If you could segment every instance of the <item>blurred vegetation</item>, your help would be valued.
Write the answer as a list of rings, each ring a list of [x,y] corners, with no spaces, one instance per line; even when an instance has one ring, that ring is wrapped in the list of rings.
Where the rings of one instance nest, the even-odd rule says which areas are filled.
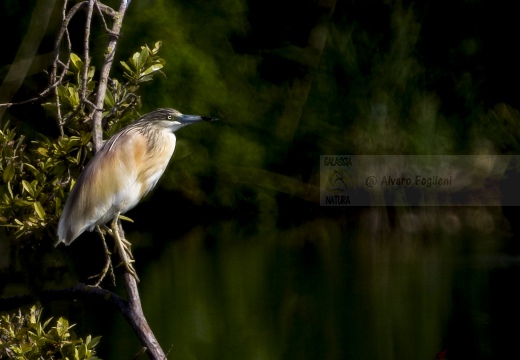
[[[61,317],[56,321],[56,325],[50,328],[49,327],[53,319],[51,318],[42,323],[41,318],[42,308],[33,306],[26,313],[22,313],[20,309],[17,314],[8,314],[0,316],[0,359],[34,360],[43,359],[63,359],[86,360],[95,360],[100,358],[95,356],[96,353],[95,348],[100,341],[100,337],[93,338],[89,335],[85,339],[79,338],[79,340],[71,329],[75,325],[70,325],[66,319]]]
[[[319,154],[516,154],[519,150],[520,118],[517,85],[520,80],[514,33],[517,14],[507,3],[483,0],[452,2],[445,0],[430,2],[360,0],[336,2],[333,15],[327,20],[327,40],[317,66],[308,66],[306,49],[311,31],[324,14],[314,1],[255,1],[249,0],[185,1],[133,0],[124,23],[117,53],[127,64],[114,69],[113,105],[130,96],[116,89],[131,80],[125,73],[137,62],[128,50],[161,38],[161,56],[167,62],[158,81],[140,83],[140,112],[171,105],[183,112],[217,116],[221,122],[183,130],[176,153],[155,194],[130,213],[137,223],[125,227],[135,250],[137,269],[142,279],[143,305],[164,349],[182,359],[264,358],[327,359],[358,358],[389,359],[433,358],[447,348],[447,358],[495,359],[517,357],[515,333],[509,330],[520,318],[514,284],[518,276],[518,226],[514,209],[476,208],[322,209],[311,200],[319,185]],[[101,250],[88,240],[76,242],[67,253],[76,263],[67,263],[53,250],[48,277],[21,276],[21,266],[12,263],[8,246],[0,242],[0,273],[0,289],[14,294],[21,285],[53,281],[66,271],[76,271],[81,280],[100,270],[93,262]],[[35,106],[9,110],[2,120],[10,119],[11,129],[2,124],[2,133],[13,143],[2,149],[18,159],[46,146],[51,153],[56,147],[34,143],[41,135],[56,138],[54,117]],[[28,222],[43,224],[34,204],[42,204],[47,222],[56,221],[56,204],[39,197],[31,171],[14,172],[12,184],[21,195]],[[293,136],[281,138],[279,130],[296,80],[311,77],[312,83]],[[120,318],[106,316],[115,324],[104,329],[119,345],[102,348],[107,358],[129,358],[135,351],[135,339]],[[0,18],[22,13],[6,41],[4,57],[17,49],[30,20],[17,2],[7,1]],[[71,158],[63,160],[74,179],[77,169],[90,155],[90,147],[80,137],[70,143]],[[23,99],[41,89],[41,73],[31,73],[15,98]],[[24,271],[41,272],[37,259],[44,257],[45,249],[37,248]],[[52,243],[51,235],[41,226],[41,242]],[[52,51],[52,42],[44,39],[39,52]],[[13,59],[2,59],[0,79]],[[130,122],[136,114],[130,109],[124,114]],[[102,57],[99,50],[93,49],[93,59]],[[146,71],[134,71],[134,81]],[[5,169],[11,159],[0,158]],[[93,34],[100,42],[106,35]],[[78,121],[75,132],[85,125]],[[66,171],[60,181],[69,179]]]

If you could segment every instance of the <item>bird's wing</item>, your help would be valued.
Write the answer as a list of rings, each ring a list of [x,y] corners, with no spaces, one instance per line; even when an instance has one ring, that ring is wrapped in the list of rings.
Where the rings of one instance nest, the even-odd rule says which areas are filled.
[[[142,161],[146,151],[146,140],[140,136],[133,136],[132,131],[124,131],[111,138],[90,161],[78,178],[68,198],[63,210],[58,229],[58,242],[69,244],[82,233],[86,230],[92,230],[97,225],[103,224],[112,219],[117,212],[126,211],[125,207],[134,206],[139,199],[134,195],[137,176],[137,164]]]

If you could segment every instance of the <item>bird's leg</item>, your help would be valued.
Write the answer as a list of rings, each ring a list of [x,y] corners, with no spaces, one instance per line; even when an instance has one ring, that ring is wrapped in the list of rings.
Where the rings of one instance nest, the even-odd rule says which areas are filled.
[[[106,224],[102,224],[104,225],[101,225],[97,227],[98,229],[111,235],[112,236],[113,236],[111,228],[109,228]]]
[[[104,231],[105,231],[111,235],[113,238],[114,236],[112,229],[105,225],[101,225]],[[125,238],[121,238],[121,240],[127,247],[126,251],[127,250],[129,250],[131,247],[131,243],[127,240]],[[133,258],[133,256],[130,251],[127,251],[127,252],[132,260]]]
[[[131,264],[133,262],[130,247],[130,243],[125,239],[121,239],[118,227],[119,213],[117,213],[111,224],[112,237],[113,235],[122,263],[128,272],[135,278],[138,283],[139,279],[137,275],[135,270]]]
[[[100,234],[104,248],[105,258],[105,266],[100,274],[89,277],[89,279],[98,278],[98,281],[94,285],[95,287],[99,287],[101,283],[104,279],[108,272],[110,271],[111,280],[113,285],[115,286],[115,278],[114,274],[111,260],[110,256],[111,254],[106,243],[104,232],[107,229],[101,229],[98,225],[95,230]]]

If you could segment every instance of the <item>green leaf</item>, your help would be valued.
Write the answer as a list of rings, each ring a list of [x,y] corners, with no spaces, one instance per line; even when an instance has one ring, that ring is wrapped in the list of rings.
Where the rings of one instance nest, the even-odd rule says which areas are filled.
[[[83,359],[84,359],[86,355],[88,350],[85,344],[83,344],[79,346],[79,350],[77,347],[76,349],[76,353],[75,355],[78,360]]]
[[[14,199],[13,190],[12,192],[11,182],[9,182],[11,181],[7,182],[7,185],[9,193],[11,197],[11,199]]]
[[[153,77],[151,75],[147,75],[142,77],[141,77],[138,82],[141,83],[153,80]]]
[[[162,64],[154,64],[146,69],[142,74],[143,75],[147,75],[152,73],[164,67],[163,66]]]
[[[35,167],[31,164],[27,163],[24,163],[24,167],[28,168],[32,173],[35,177],[36,176],[40,174],[40,171]]]
[[[37,321],[37,314],[36,306],[33,305],[30,309],[30,316],[29,320],[31,324],[35,324]]]
[[[61,199],[57,197],[55,200],[55,214],[58,214],[60,209],[61,209]]]
[[[59,97],[62,98],[66,98],[68,97],[67,88],[63,85],[59,85],[57,88]]]
[[[132,74],[134,73],[134,72],[126,62],[122,61],[120,61],[121,65],[126,69]]]
[[[89,69],[88,74],[88,78],[89,82],[94,76],[95,72],[95,68],[96,67],[92,66]]]
[[[154,49],[152,51],[153,54],[156,54],[159,50],[162,45],[162,41],[157,41],[154,45]]]
[[[45,329],[51,321],[53,319],[52,317],[50,318],[46,321],[45,322],[43,326],[43,329]]]
[[[136,68],[140,71],[143,68],[147,61],[150,53],[149,48],[146,46],[145,45],[142,49],[141,53],[140,53],[137,61],[138,67]]]
[[[37,214],[39,216],[41,220],[45,220],[45,218],[46,214],[44,209],[40,202],[36,201],[35,203],[34,201],[34,207]]]
[[[48,154],[48,150],[42,147],[41,147],[37,149],[37,152],[42,155],[47,157],[49,156]]]
[[[70,336],[70,334],[68,332],[71,327],[72,329],[72,326],[69,326],[69,323],[67,319],[60,317],[57,322],[56,330],[60,338],[65,338]]]
[[[74,66],[78,71],[82,69],[83,65],[83,63],[81,59],[75,53],[71,53],[70,56],[70,58]]]
[[[101,336],[99,336],[92,338],[90,341],[86,342],[88,349],[93,349],[98,344],[101,339]]]
[[[95,89],[96,85],[96,81],[92,81],[92,79],[89,79],[88,82],[87,87],[87,91],[93,91]]]
[[[134,53],[131,59],[132,65],[133,63],[134,68],[138,70],[139,69],[138,66],[140,53],[136,52],[137,53]]]
[[[4,171],[3,178],[4,183],[7,183],[14,177],[15,173],[15,168],[13,163],[11,161],[6,167]]]
[[[57,104],[53,103],[47,102],[49,103],[45,103],[41,104],[42,107],[48,111],[53,112],[56,110],[56,105]]]
[[[24,180],[22,180],[22,185],[23,187],[30,195],[34,197],[35,195],[35,191],[33,187],[28,181]]]
[[[104,102],[105,100],[105,104],[111,107],[113,107],[115,104],[115,100],[112,93],[108,88],[106,91]]]

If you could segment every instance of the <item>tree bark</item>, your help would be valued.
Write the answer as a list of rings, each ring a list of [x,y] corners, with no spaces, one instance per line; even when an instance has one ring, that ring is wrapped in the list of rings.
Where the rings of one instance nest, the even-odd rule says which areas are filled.
[[[117,42],[121,32],[122,22],[129,3],[127,0],[122,0],[117,14],[115,15],[109,41],[106,52],[106,57],[100,71],[100,77],[92,120],[93,132],[93,140],[96,151],[100,149],[103,144],[103,139],[102,118],[104,101],[106,93],[109,76],[113,62],[116,49]]]

